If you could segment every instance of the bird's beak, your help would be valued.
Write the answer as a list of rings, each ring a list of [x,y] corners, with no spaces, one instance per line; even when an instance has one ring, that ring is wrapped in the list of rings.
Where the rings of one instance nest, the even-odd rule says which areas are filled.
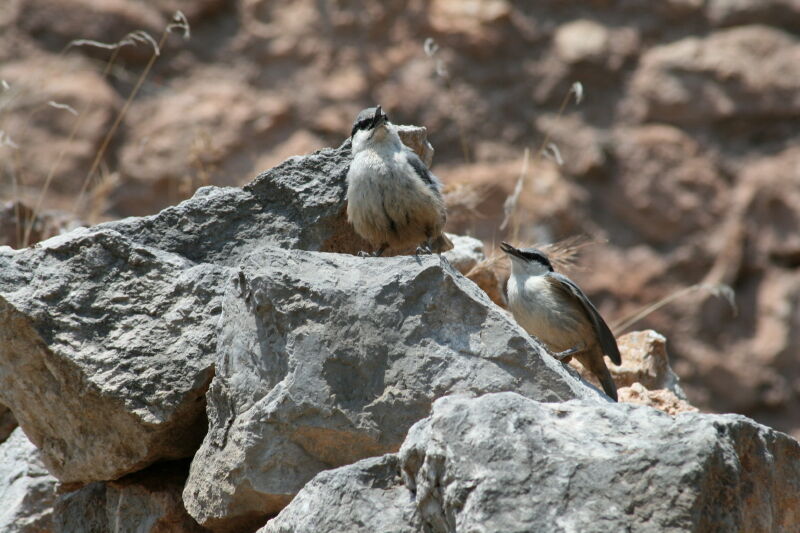
[[[373,118],[371,126],[373,128],[377,126],[382,120],[383,115],[381,106],[377,105]]]
[[[523,258],[519,250],[513,246],[503,241],[500,246],[501,250],[507,254],[521,258]]]

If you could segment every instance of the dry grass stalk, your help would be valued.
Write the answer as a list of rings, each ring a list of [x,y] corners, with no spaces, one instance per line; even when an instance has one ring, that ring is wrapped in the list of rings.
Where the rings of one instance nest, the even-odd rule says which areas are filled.
[[[459,140],[461,147],[465,164],[470,162],[470,153],[469,144],[466,133],[466,129],[463,123],[462,117],[466,116],[465,110],[460,109],[457,103],[458,99],[454,95],[451,75],[444,61],[441,57],[436,57],[436,53],[440,51],[440,47],[433,38],[427,37],[423,44],[423,50],[426,56],[434,62],[434,66],[437,77],[442,80],[442,82],[450,96],[449,100],[451,104],[451,115],[458,131]]]
[[[67,109],[77,117],[69,134],[67,141],[57,155],[56,159],[50,168],[44,184],[41,188],[33,209],[33,216],[25,228],[24,236],[21,241],[24,248],[28,246],[33,222],[40,211],[45,196],[60,164],[66,152],[67,147],[74,139],[90,106],[88,101],[79,112],[68,106],[51,101],[48,105],[60,109]],[[73,40],[65,47],[61,54],[62,56],[71,48],[75,46],[89,46],[112,50],[113,52],[107,61],[101,76],[105,79],[108,75],[118,56],[120,49],[125,46],[132,46],[138,43],[150,42],[153,38],[147,39],[143,35],[147,32],[139,31],[130,33],[115,43],[105,43],[84,39]]]
[[[520,222],[515,215],[517,210],[519,197],[527,179],[527,172],[529,153],[526,147],[522,173],[515,187],[514,193],[507,199],[504,207],[505,213],[505,217],[500,229],[503,229],[511,222],[513,222],[512,231],[512,237],[514,241],[518,239]],[[563,164],[563,159],[556,145],[551,142],[551,135],[547,133],[539,146],[534,158],[539,158],[543,157],[552,158],[559,166]],[[575,82],[562,100],[556,118],[560,118],[563,114],[570,100],[574,95],[576,104],[578,104],[582,101],[584,93],[583,85],[579,82]]]
[[[445,184],[443,191],[443,197],[447,208],[448,220],[453,221],[464,221],[484,218],[486,216],[479,211],[479,207],[486,199],[489,187],[485,184],[478,184],[466,182],[459,183]]]
[[[504,208],[505,216],[503,221],[500,226],[500,230],[504,230],[512,219],[516,209],[528,172],[530,156],[530,150],[526,147],[524,151],[523,162],[521,171],[513,192],[506,200],[504,204]],[[512,239],[516,241],[518,237],[518,226],[516,226]]]
[[[113,191],[120,184],[120,176],[119,172],[111,172],[104,163],[100,168],[100,177],[92,188],[90,194],[90,210],[88,216],[88,223],[95,224],[101,221],[102,214],[107,211],[109,204],[109,200]]]
[[[707,292],[726,301],[731,307],[735,316],[738,311],[735,301],[735,292],[730,286],[723,284],[716,284],[701,283],[682,288],[672,293],[654,303],[649,305],[614,323],[611,328],[617,337],[635,323],[668,304],[688,294],[700,291]]]
[[[576,235],[553,243],[533,246],[545,252],[557,271],[573,271],[582,269],[577,263],[577,258],[583,248],[590,246],[607,242],[606,240],[600,240],[589,237],[585,235]]]
[[[152,38],[146,40],[154,46],[154,51],[136,82],[133,89],[129,95],[111,127],[107,133],[85,178],[73,208],[73,213],[77,213],[78,208],[107,148],[130,107],[131,103],[138,93],[158,57],[170,33],[176,30],[182,30],[184,39],[188,39],[190,35],[190,30],[183,12],[177,11],[173,17],[173,22],[167,26],[157,44]],[[144,32],[133,32],[139,35]]]

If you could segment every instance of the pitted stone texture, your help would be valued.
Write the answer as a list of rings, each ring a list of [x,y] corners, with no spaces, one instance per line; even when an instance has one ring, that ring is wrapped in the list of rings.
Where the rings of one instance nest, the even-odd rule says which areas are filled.
[[[484,248],[483,242],[472,237],[451,234],[447,234],[448,238],[453,242],[454,248],[442,254],[450,263],[455,269],[465,275],[469,272],[485,259]]]
[[[416,533],[422,531],[422,526],[412,494],[403,484],[400,472],[400,463],[396,454],[391,454],[380,457],[365,459],[354,464],[336,469],[322,472],[304,486],[288,507],[257,533],[308,533],[331,532],[366,533]]]
[[[399,452],[318,474],[277,517],[273,519],[258,533],[276,533],[324,531],[453,533],[463,531],[546,532],[669,532],[752,531],[781,533],[792,531],[800,519],[800,443],[741,416],[682,413],[674,418],[643,406],[589,403],[575,400],[559,404],[544,404],[507,391],[474,398],[455,395],[436,400],[431,415],[413,426]]]
[[[20,428],[17,428],[5,442],[0,445],[0,531],[7,533],[46,533],[52,531],[52,508],[55,497],[57,480],[49,474],[42,463],[39,451],[28,439]]]
[[[621,336],[617,339],[622,361],[620,365],[616,365],[606,357],[606,364],[618,388],[626,391],[620,394],[620,401],[649,405],[660,409],[671,414],[682,411],[696,411],[697,409],[688,404],[686,396],[679,383],[679,378],[670,367],[666,338],[653,330],[646,330],[629,333]],[[572,360],[569,364],[579,372],[583,378],[599,387],[596,377],[588,371],[578,361]]]
[[[631,532],[735,531],[792,532],[800,520],[800,444],[790,437],[737,415],[704,415],[683,412],[674,418],[646,407],[627,404],[605,405],[573,401],[555,405],[536,402],[513,393],[498,393],[474,399],[448,397],[435,402],[431,416],[412,427],[400,451],[407,486],[412,489],[427,532],[474,531]]]
[[[82,230],[45,241],[35,248],[14,252],[7,248],[0,249],[0,400],[11,408],[27,435],[42,451],[45,466],[64,483],[114,479],[158,460],[191,456],[205,433],[204,395],[213,373],[216,325],[224,279],[230,275],[227,268],[211,265],[196,265],[182,257],[132,243],[122,235],[108,229]]]
[[[208,394],[209,433],[194,459],[183,496],[188,511],[199,523],[216,531],[253,530],[278,511],[319,471],[397,450],[410,426],[428,414],[433,399],[454,392],[479,394],[510,389],[547,402],[580,397],[602,402],[601,396],[570,375],[474,285],[438,256],[383,258],[362,258],[346,255],[267,249],[245,260],[235,283],[227,287],[218,340],[217,373]]]

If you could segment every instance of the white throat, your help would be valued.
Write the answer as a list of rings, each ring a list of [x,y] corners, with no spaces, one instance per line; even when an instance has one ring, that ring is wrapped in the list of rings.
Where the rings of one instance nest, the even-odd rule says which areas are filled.
[[[392,124],[387,122],[377,127],[373,130],[359,130],[353,135],[351,152],[355,154],[365,150],[386,151],[393,151],[401,149],[402,143],[396,130]]]
[[[550,271],[545,265],[536,261],[526,261],[520,258],[511,255],[512,277],[520,277],[523,279],[533,276],[542,276],[546,274]]]

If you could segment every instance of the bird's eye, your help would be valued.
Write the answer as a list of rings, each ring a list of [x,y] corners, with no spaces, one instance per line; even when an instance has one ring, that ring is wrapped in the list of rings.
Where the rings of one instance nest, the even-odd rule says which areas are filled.
[[[354,125],[351,131],[351,136],[353,136],[358,130],[367,129],[372,120],[370,119],[363,119],[354,124]]]

